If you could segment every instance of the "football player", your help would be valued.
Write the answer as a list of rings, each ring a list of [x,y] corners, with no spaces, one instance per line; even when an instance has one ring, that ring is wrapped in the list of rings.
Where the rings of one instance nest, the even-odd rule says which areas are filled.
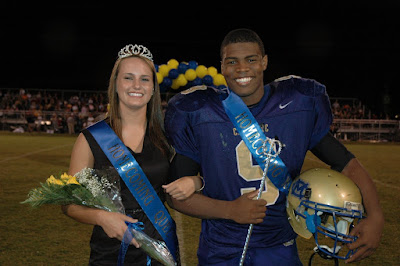
[[[204,177],[205,186],[202,194],[196,193],[184,201],[172,200],[174,208],[178,211],[203,219],[198,251],[199,265],[231,265],[239,263],[249,224],[255,224],[244,265],[301,265],[298,255],[295,239],[296,235],[288,221],[285,206],[287,196],[268,180],[259,200],[255,200],[263,171],[253,158],[248,148],[226,113],[222,103],[229,93],[234,93],[240,97],[257,121],[266,137],[279,139],[285,146],[279,156],[291,177],[299,176],[308,149],[333,169],[346,175],[360,188],[368,217],[355,227],[351,233],[359,238],[348,247],[359,250],[347,262],[357,261],[370,255],[378,246],[383,228],[383,215],[379,203],[376,189],[370,176],[355,157],[328,132],[332,119],[330,103],[325,86],[316,81],[295,76],[290,76],[278,79],[264,86],[262,73],[267,69],[268,60],[262,41],[256,33],[247,29],[239,29],[228,33],[221,45],[221,71],[225,78],[229,88],[225,90],[201,86],[192,88],[177,95],[170,100],[165,120],[166,133],[177,154],[172,162],[173,176],[178,177],[195,175],[199,172]]]

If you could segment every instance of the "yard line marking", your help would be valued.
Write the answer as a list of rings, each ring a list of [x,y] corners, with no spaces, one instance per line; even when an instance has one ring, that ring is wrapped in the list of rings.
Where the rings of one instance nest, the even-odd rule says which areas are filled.
[[[7,162],[7,161],[16,160],[25,157],[35,154],[39,153],[53,150],[66,147],[68,146],[72,146],[74,144],[63,144],[65,145],[56,146],[51,148],[43,149],[32,152],[22,154],[19,156],[10,157],[2,160],[0,160],[0,163]]]
[[[397,186],[390,184],[385,183],[375,179],[373,179],[374,182],[384,186],[387,187],[395,189],[400,190],[400,187],[398,186]]]

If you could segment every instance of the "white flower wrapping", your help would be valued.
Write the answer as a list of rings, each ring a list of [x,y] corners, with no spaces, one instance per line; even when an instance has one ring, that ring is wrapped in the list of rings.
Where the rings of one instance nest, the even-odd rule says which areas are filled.
[[[141,231],[136,230],[132,228],[131,227],[130,231],[136,240],[140,245],[140,248],[145,251],[148,255],[154,259],[155,259],[164,265],[169,266],[173,266],[177,265],[173,257],[166,246],[164,242],[156,240],[152,238],[151,238],[146,234]]]

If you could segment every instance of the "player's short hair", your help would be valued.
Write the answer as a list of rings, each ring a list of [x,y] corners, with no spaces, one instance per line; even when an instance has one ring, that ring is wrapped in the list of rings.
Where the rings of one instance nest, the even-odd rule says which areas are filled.
[[[221,58],[222,60],[223,52],[223,48],[228,45],[234,43],[239,43],[250,42],[257,43],[263,56],[265,55],[265,52],[264,45],[261,39],[256,32],[253,31],[249,29],[243,28],[239,28],[241,29],[236,29],[229,32],[225,37],[221,44],[220,53]]]

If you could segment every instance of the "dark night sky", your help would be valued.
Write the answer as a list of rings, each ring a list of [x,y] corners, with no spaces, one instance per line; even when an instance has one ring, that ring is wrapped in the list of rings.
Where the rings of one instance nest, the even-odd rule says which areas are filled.
[[[255,30],[263,40],[269,59],[269,65],[265,75],[266,82],[285,75],[292,74],[315,79],[326,85],[330,97],[357,97],[373,108],[379,108],[383,94],[387,91],[394,101],[398,101],[400,94],[394,78],[399,75],[397,64],[400,57],[398,36],[400,31],[400,3],[381,1],[369,4],[364,1],[325,1],[295,1],[272,5],[240,2],[238,6],[231,5],[227,8],[217,7],[205,2],[189,2],[185,5],[161,6],[154,1],[124,2],[125,6],[113,4],[59,4],[55,7],[33,4],[21,6],[17,4],[4,4],[0,21],[1,38],[0,57],[2,68],[0,79],[0,88],[29,88],[106,90],[109,76],[118,52],[124,45],[131,43],[143,44],[152,51],[156,64],[163,64],[172,58],[182,61],[196,60],[200,64],[219,68],[219,46],[225,34],[234,28],[245,27]],[[400,112],[399,104],[392,104],[393,111]]]

